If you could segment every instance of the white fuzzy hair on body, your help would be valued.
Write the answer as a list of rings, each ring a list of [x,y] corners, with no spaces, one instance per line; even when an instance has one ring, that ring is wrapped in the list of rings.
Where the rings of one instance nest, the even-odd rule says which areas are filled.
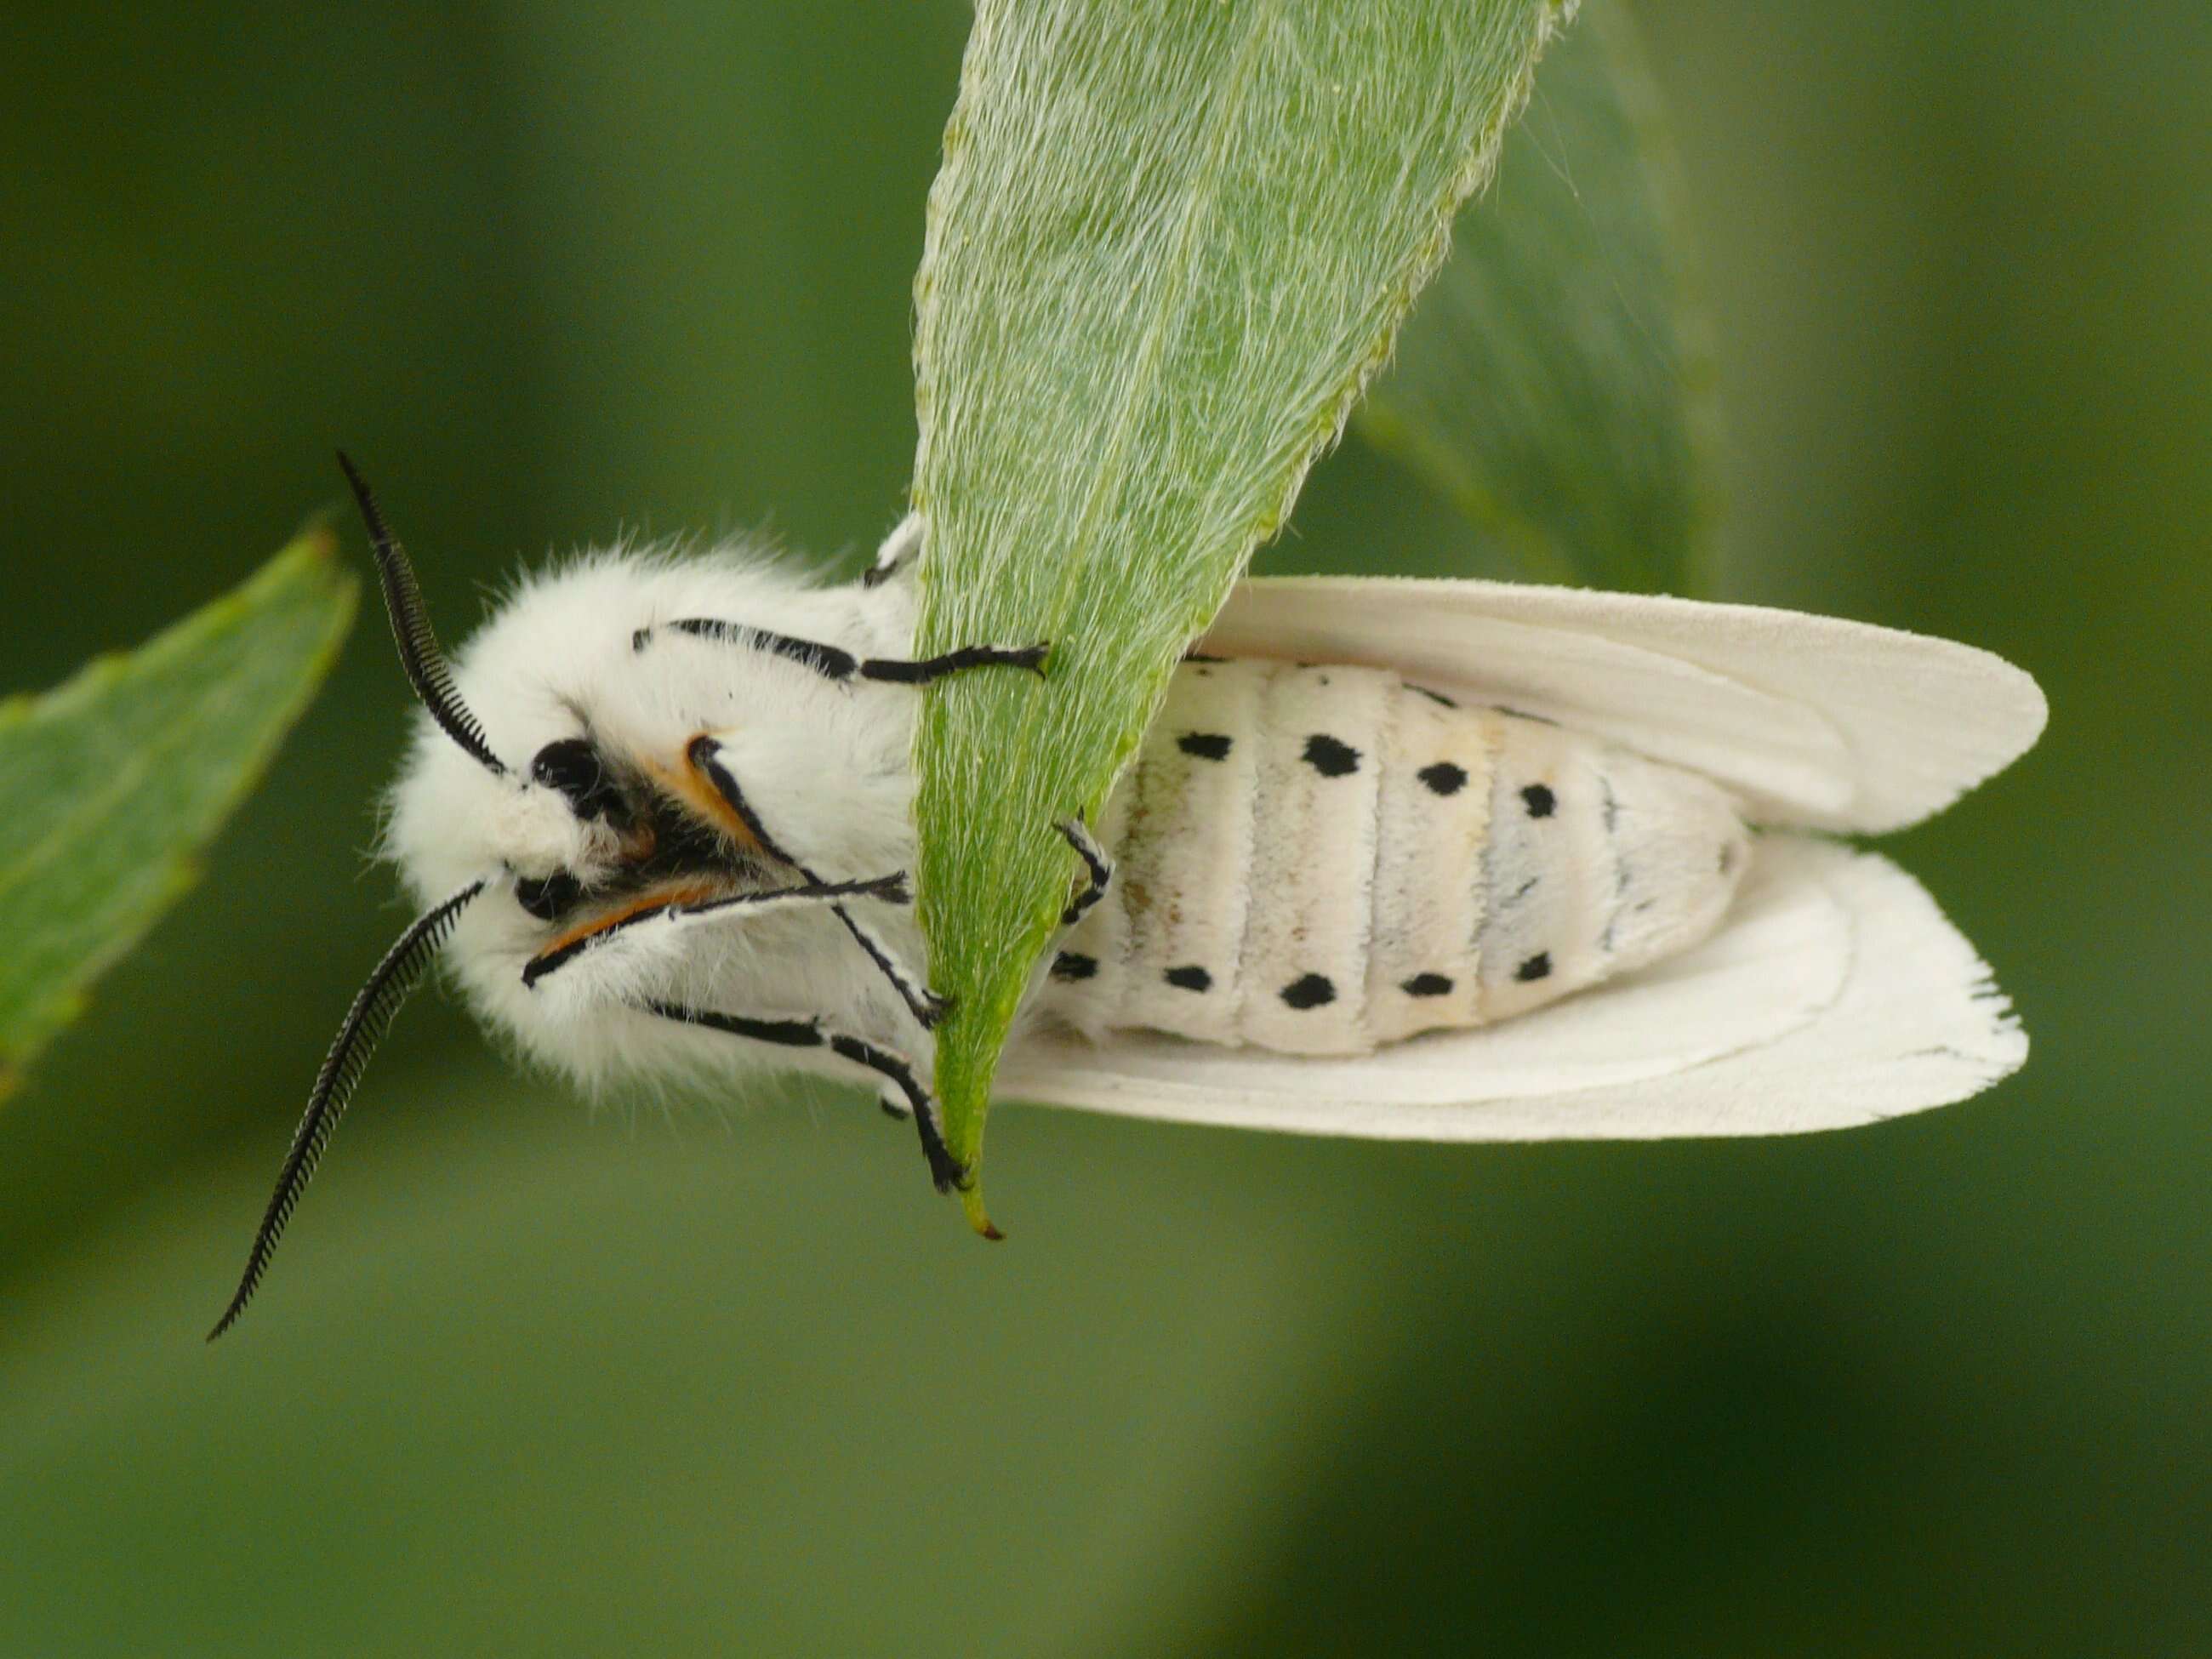
[[[1510,1018],[1691,947],[1717,926],[1750,859],[1744,830],[1726,793],[1694,775],[1551,725],[1460,706],[1383,670],[1246,661],[1184,665],[1140,760],[1103,813],[1100,830],[1127,873],[1068,933],[1025,1012],[1101,1040],[1135,1029],[1287,1054],[1356,1055],[1419,1032]],[[824,588],[735,543],[688,558],[601,553],[526,579],[453,660],[453,685],[495,753],[527,757],[578,739],[630,780],[666,779],[704,736],[771,842],[810,874],[842,881],[906,874],[915,866],[911,756],[918,700],[912,684],[833,678],[751,640],[806,641],[861,659],[903,660],[915,626],[908,581]],[[821,903],[694,914],[683,907],[585,939],[558,970],[532,978],[568,918],[535,916],[501,890],[568,878],[587,928],[635,894],[634,851],[606,821],[582,819],[558,791],[485,769],[424,713],[392,797],[386,852],[424,908],[491,872],[489,898],[458,915],[447,957],[477,1012],[528,1054],[593,1088],[677,1074],[714,1079],[779,1063],[854,1079],[862,1069],[832,1050],[750,1042],[653,1012],[676,1006],[763,1021],[811,1021],[867,1041],[928,1079],[934,1047],[928,1026],[835,912]],[[911,904],[859,897],[845,906],[903,964],[925,959]],[[725,885],[768,892],[789,884],[787,867],[731,872]],[[744,637],[701,637],[679,623],[742,619]],[[885,1103],[927,1112],[891,1088]]]
[[[881,876],[911,869],[913,687],[892,684],[832,684],[797,662],[666,628],[683,618],[722,618],[868,658],[902,656],[913,634],[909,585],[824,588],[757,546],[735,541],[700,554],[599,552],[528,577],[453,659],[453,681],[498,753],[530,757],[551,743],[580,736],[612,754],[677,759],[695,734],[713,732],[775,836],[823,872]],[[854,1067],[829,1054],[745,1044],[717,1031],[677,1027],[637,1006],[655,1000],[761,1018],[805,1018],[831,1012],[861,1031],[900,1033],[909,1059],[927,1075],[928,1037],[834,918],[819,909],[636,925],[592,947],[571,966],[526,987],[522,969],[546,945],[547,926],[511,901],[471,905],[456,921],[447,959],[472,1006],[527,1053],[590,1087],[678,1071],[711,1080],[778,1063],[852,1078]],[[619,866],[618,839],[605,824],[581,823],[558,793],[488,774],[423,714],[392,793],[384,850],[426,908],[490,869],[527,880],[570,872],[588,894]],[[922,959],[910,907],[866,901],[868,925],[906,962]],[[731,1006],[732,988],[756,989],[745,1006]]]
[[[2019,1067],[2027,1041],[1983,963],[1909,875],[1825,835],[1884,833],[1923,819],[2027,750],[2046,717],[2032,678],[1973,647],[1828,617],[1656,597],[1463,581],[1324,578],[1245,582],[1169,684],[1159,714],[1092,829],[1067,818],[1071,903],[999,1075],[1009,1094],[1109,1112],[1302,1133],[1455,1140],[1763,1134],[1848,1127],[1966,1098]],[[589,1089],[802,1069],[866,1085],[915,1127],[939,1189],[962,1183],[930,1097],[937,1000],[912,902],[915,729],[922,688],[952,673],[1046,671],[1048,643],[970,641],[940,657],[913,659],[920,520],[902,522],[862,583],[832,586],[743,541],[692,554],[605,551],[526,576],[448,665],[409,563],[350,464],[404,666],[424,708],[387,804],[382,851],[422,909],[356,997],[324,1065],[220,1334],[244,1310],[384,1028],[441,954],[484,1024]]]

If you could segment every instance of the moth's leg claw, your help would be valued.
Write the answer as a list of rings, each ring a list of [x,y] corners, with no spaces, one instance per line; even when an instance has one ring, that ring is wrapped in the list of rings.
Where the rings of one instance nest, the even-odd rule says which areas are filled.
[[[940,1195],[969,1190],[973,1180],[971,1166],[954,1158],[927,1115],[917,1115],[916,1122],[921,1127],[921,1138],[933,1185]]]

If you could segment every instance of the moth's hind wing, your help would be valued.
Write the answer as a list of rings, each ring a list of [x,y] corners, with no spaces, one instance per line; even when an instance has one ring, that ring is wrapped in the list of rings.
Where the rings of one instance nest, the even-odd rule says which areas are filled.
[[[1202,644],[1208,653],[1368,664],[1397,670],[1410,682],[1456,700],[1498,705],[1608,738],[1650,757],[1696,769],[1727,787],[1759,823],[1869,833],[1898,829],[1931,814],[2027,750],[2047,716],[2044,697],[2030,676],[1989,653],[1948,641],[1800,612],[1650,596],[1489,582],[1324,577],[1250,580],[1239,586]]]
[[[1625,1139],[1787,1133],[1857,1126],[1958,1101],[1987,1088],[2023,1064],[2027,1041],[1973,950],[1911,878],[1881,858],[1803,837],[1771,836],[1761,842],[1729,925],[1683,956],[1492,1027],[1429,1034],[1348,1060],[1313,1059],[1196,1044],[1139,1032],[1110,1032],[1098,1041],[1035,1031],[1010,1049],[999,1073],[1003,1097],[1132,1115],[1296,1133],[1447,1141]]]

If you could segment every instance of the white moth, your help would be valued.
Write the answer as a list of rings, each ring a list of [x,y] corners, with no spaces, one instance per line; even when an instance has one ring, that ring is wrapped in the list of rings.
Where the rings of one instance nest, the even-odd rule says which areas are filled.
[[[1346,1007],[1342,1056],[1293,1057],[1254,1024],[1243,1046],[1179,1041],[1144,1030],[1033,1029],[1008,1054],[998,1085],[1009,1097],[1156,1118],[1319,1133],[1463,1141],[1772,1134],[1857,1126],[1964,1099],[2019,1069],[2027,1041],[1982,962],[1917,884],[1888,860],[1828,838],[1899,830],[1934,814],[2033,746],[2047,717],[2043,694],[2022,671],[1973,647],[1851,622],[1765,608],[1492,582],[1317,577],[1242,583],[1202,645],[1207,654],[1262,659],[1271,702],[1290,663],[1365,665],[1362,694],[1422,723],[1367,739],[1376,775],[1361,792],[1365,828],[1302,819],[1316,853],[1304,859],[1255,816],[1243,939],[1305,935],[1340,951],[1345,910],[1373,916],[1366,952],[1335,972],[1286,956],[1248,966],[1243,1004],[1255,1010],[1317,970],[1377,1040],[1427,1016],[1418,975],[1447,976],[1478,1013],[1583,983],[1591,988],[1510,1018],[1365,1046]],[[1196,832],[1139,829],[1118,886],[1144,864],[1181,860],[1178,884],[1217,894],[1222,859]],[[1454,738],[1489,760],[1489,788],[1462,750],[1467,787],[1441,799],[1416,786],[1438,727],[1418,708],[1437,695],[1458,705]],[[1160,997],[1122,965],[1163,948],[1159,915],[1130,924],[1103,913],[1076,934],[1106,933],[1097,978],[1124,975],[1114,997]],[[1178,766],[1182,678],[1111,811],[1151,815],[1150,770]],[[1474,936],[1460,972],[1406,921],[1460,904]],[[1296,721],[1261,735],[1252,804],[1265,806],[1268,775],[1315,787],[1283,763],[1310,729]],[[1487,811],[1452,880],[1451,808]],[[1732,860],[1739,823],[1756,832]],[[1548,973],[1522,978],[1540,951]]]
[[[1864,1122],[1963,1098],[2018,1068],[2027,1041],[1978,959],[1915,883],[1887,862],[1808,832],[1892,830],[1930,814],[2029,747],[2046,711],[2028,676],[1976,648],[1847,622],[1751,607],[1471,581],[1321,579],[1245,582],[1188,663],[1096,829],[1056,824],[1078,857],[1067,927],[1000,1073],[1010,1097],[1143,1115],[1305,1132],[1455,1140],[1784,1133]],[[742,546],[690,558],[604,553],[526,580],[447,668],[404,556],[349,463],[421,720],[392,797],[386,850],[423,911],[371,975],[326,1058],[219,1335],[244,1310],[382,1030],[442,946],[466,997],[493,1028],[586,1085],[675,1075],[726,1083],[767,1062],[865,1081],[915,1127],[940,1190],[960,1182],[927,1092],[936,1016],[911,905],[913,747],[918,686],[953,672],[1043,670],[1044,646],[980,643],[932,660],[912,657],[917,520],[899,526],[860,585],[827,588]]]

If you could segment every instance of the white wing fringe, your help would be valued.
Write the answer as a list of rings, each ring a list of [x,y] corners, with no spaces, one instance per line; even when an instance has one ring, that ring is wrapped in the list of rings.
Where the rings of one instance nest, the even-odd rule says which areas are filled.
[[[1437,1141],[1622,1139],[1791,1133],[1857,1126],[1963,1100],[2020,1068],[2028,1042],[1982,961],[1915,880],[1882,857],[1794,835],[1769,835],[1756,844],[1753,866],[1730,917],[1706,943],[1667,963],[1497,1026],[1411,1038],[1358,1059],[1320,1060],[1197,1044],[1133,1030],[1095,1042],[1052,1031],[1030,1031],[1006,1052],[997,1091],[1002,1097],[1128,1115],[1285,1132]]]

